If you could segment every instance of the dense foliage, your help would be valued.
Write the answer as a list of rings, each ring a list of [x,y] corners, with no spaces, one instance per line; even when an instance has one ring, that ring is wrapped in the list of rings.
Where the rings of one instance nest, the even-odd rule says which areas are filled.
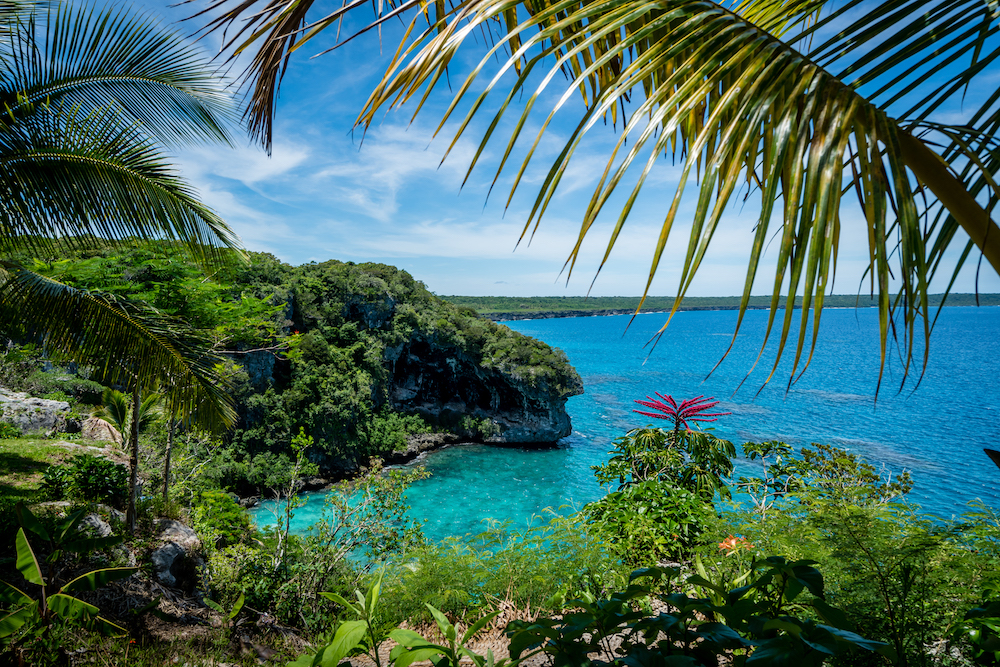
[[[78,289],[99,290],[148,304],[164,314],[180,318],[208,335],[215,351],[232,360],[226,371],[234,387],[241,421],[225,440],[234,464],[248,472],[229,476],[226,487],[239,492],[271,488],[252,471],[266,461],[278,461],[300,427],[315,440],[310,455],[329,469],[358,469],[373,455],[383,456],[406,446],[406,435],[450,429],[470,438],[489,436],[491,426],[470,418],[447,422],[395,410],[390,397],[393,351],[418,338],[467,359],[484,370],[496,370],[532,387],[543,383],[557,393],[576,392],[580,380],[561,351],[478,317],[476,312],[441,301],[407,273],[386,265],[327,262],[291,267],[266,254],[253,254],[249,264],[234,262],[222,267],[209,280],[173,243],[147,243],[129,250],[117,248],[79,252],[56,260],[24,259],[39,273]],[[9,351],[0,367],[2,380],[15,388],[52,390],[62,386],[41,371],[44,363],[30,346]],[[68,394],[89,403],[100,403],[101,386],[87,380],[86,367],[59,374]]]

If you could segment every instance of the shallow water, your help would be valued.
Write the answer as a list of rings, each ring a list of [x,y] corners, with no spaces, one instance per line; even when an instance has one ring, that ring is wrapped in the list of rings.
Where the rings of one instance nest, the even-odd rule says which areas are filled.
[[[942,518],[961,513],[972,498],[1000,507],[1000,472],[982,452],[983,447],[1000,448],[1000,344],[1000,308],[946,308],[932,337],[930,363],[918,390],[911,380],[901,393],[899,363],[889,366],[876,405],[875,392],[878,379],[877,312],[873,309],[835,309],[824,312],[818,347],[809,370],[786,392],[793,346],[769,386],[760,388],[773,362],[773,350],[767,350],[755,373],[733,394],[754,362],[766,323],[766,311],[748,311],[733,352],[709,378],[705,378],[728,347],[737,317],[734,311],[678,312],[667,333],[652,352],[644,345],[665,320],[662,314],[639,315],[627,331],[628,316],[549,319],[511,322],[509,327],[563,349],[584,380],[585,393],[568,401],[574,432],[554,449],[534,450],[468,445],[435,452],[421,461],[433,476],[414,485],[409,494],[412,516],[427,520],[425,531],[432,539],[478,532],[489,518],[524,525],[547,508],[575,508],[602,495],[589,467],[604,462],[612,440],[631,428],[654,421],[632,412],[634,400],[658,392],[681,398],[703,395],[719,397],[719,409],[734,413],[713,424],[716,434],[737,443],[778,439],[800,446],[819,441],[846,448],[892,470],[908,469],[916,483],[909,499]],[[313,494],[307,506],[297,511],[294,524],[301,532],[314,522],[322,505],[322,494]],[[267,510],[258,510],[259,521],[268,522]]]

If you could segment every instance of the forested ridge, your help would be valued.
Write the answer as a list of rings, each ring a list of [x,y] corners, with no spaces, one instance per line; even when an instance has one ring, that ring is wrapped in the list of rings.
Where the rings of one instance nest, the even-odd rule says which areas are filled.
[[[265,253],[251,253],[249,263],[234,258],[211,277],[189,262],[175,245],[163,241],[124,251],[112,248],[73,252],[52,260],[25,258],[38,273],[80,289],[97,290],[142,302],[207,334],[213,350],[228,360],[225,371],[241,418],[226,438],[236,457],[283,451],[300,428],[315,439],[314,455],[333,466],[350,469],[406,445],[406,435],[445,430],[478,440],[491,429],[486,419],[470,415],[406,414],[393,408],[390,392],[393,369],[391,357],[415,337],[474,362],[484,372],[497,372],[529,387],[543,387],[558,396],[579,392],[579,379],[561,351],[483,319],[472,310],[442,301],[406,272],[384,264],[329,261],[292,267]],[[7,380],[30,392],[32,382],[8,376]],[[76,397],[93,402],[94,390]]]

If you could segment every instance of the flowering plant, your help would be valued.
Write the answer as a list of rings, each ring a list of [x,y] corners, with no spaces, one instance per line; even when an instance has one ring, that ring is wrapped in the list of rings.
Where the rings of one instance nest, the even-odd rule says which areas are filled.
[[[745,537],[729,535],[726,539],[719,543],[719,549],[724,552],[727,557],[737,554],[742,550],[749,550],[753,548],[753,546]]]
[[[731,414],[731,412],[706,413],[720,402],[714,400],[714,397],[705,398],[704,395],[685,400],[679,404],[669,395],[664,395],[654,392],[662,400],[655,400],[647,395],[647,400],[634,400],[638,404],[655,410],[658,412],[649,412],[638,410],[632,412],[659,419],[674,419],[675,430],[690,429],[689,423],[702,422],[715,422],[718,417]]]

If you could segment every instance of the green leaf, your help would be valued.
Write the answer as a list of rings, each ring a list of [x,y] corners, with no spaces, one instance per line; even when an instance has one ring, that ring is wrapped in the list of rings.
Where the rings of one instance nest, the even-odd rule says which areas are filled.
[[[427,607],[435,620],[443,635],[449,642],[453,642],[456,640],[457,632],[454,626],[442,612],[428,603],[425,603],[425,607]]]
[[[71,596],[62,593],[58,593],[51,596],[47,599],[48,608],[61,618],[67,621],[73,622],[80,625],[86,624],[97,617],[99,613],[99,609],[95,606]]]
[[[34,600],[24,592],[12,585],[4,581],[0,580],[0,602],[7,604],[18,606],[26,604],[30,604]]]
[[[487,614],[482,617],[471,626],[467,630],[463,635],[460,643],[464,644],[468,643],[470,639],[490,622],[500,614],[500,611],[496,611]]]
[[[26,528],[46,541],[50,540],[49,534],[44,526],[30,510],[30,509],[21,502],[18,502],[15,506],[15,511],[18,521],[22,527]]]
[[[86,538],[67,543],[62,546],[65,551],[77,553],[88,553],[94,551],[107,549],[123,542],[124,538],[121,536],[106,536],[108,537]]]
[[[373,615],[378,602],[383,575],[381,571],[368,590],[365,597],[365,610],[368,616]]]
[[[224,613],[222,606],[217,602],[204,596],[203,601],[206,606],[218,613]]]
[[[37,614],[37,603],[33,603],[32,605],[13,610],[4,614],[0,612],[0,638],[6,637],[14,633],[19,629],[33,616]]]
[[[412,663],[422,661],[431,660],[437,656],[441,656],[447,654],[447,649],[443,647],[433,645],[429,645],[425,648],[420,648],[406,649],[399,646],[395,647],[390,654],[390,658],[393,662],[394,667],[409,667]]]
[[[25,579],[31,583],[42,586],[46,585],[38,562],[28,542],[23,528],[19,528],[15,540],[17,554],[16,567],[21,572]]]
[[[244,606],[245,598],[243,593],[241,593],[234,605],[228,616],[228,618],[231,622],[240,612]]]
[[[389,639],[406,648],[430,643],[423,636],[413,630],[402,628],[396,628],[389,633]]]
[[[55,542],[61,545],[76,528],[88,512],[86,509],[80,509],[68,516],[65,520],[61,522],[57,528],[58,532],[55,538]]]
[[[870,651],[882,653],[887,648],[891,648],[884,642],[867,639],[853,632],[832,626],[823,625],[816,626],[823,629],[841,640]]]
[[[363,620],[345,621],[339,625],[331,642],[318,653],[314,664],[324,667],[336,667],[340,661],[361,643],[368,628],[367,622]]]
[[[129,577],[133,574],[138,571],[138,568],[130,567],[122,568],[109,568],[91,571],[80,576],[69,582],[60,589],[60,593],[66,593],[78,591],[93,591],[104,586],[109,582]]]
[[[353,613],[361,618],[364,618],[363,610],[357,605],[350,602],[338,594],[330,592],[320,592],[321,596],[349,610]]]

